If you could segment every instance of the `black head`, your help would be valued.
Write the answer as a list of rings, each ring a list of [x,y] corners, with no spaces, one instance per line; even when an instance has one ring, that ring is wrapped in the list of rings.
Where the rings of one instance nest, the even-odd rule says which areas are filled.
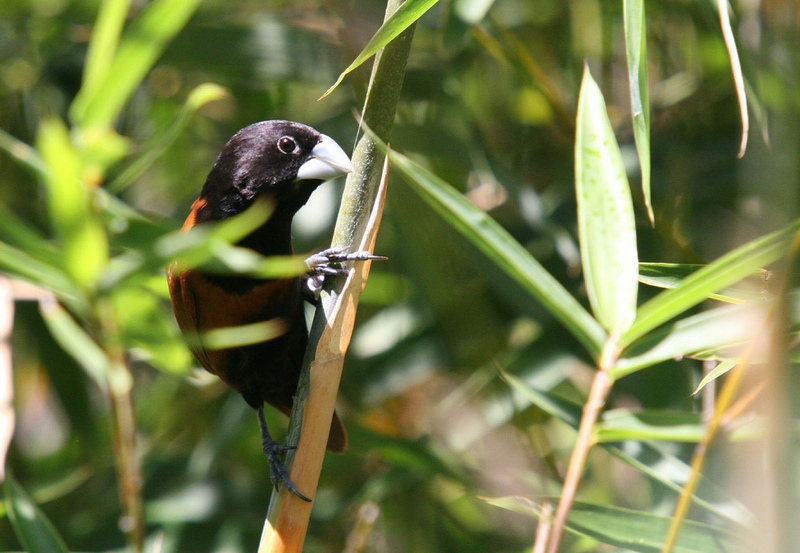
[[[267,197],[275,203],[276,213],[282,212],[291,216],[306,202],[313,191],[320,183],[336,176],[352,172],[353,168],[349,158],[334,140],[308,126],[290,121],[273,120],[256,123],[244,128],[234,135],[223,148],[208,176],[201,195],[206,201],[206,206],[198,220],[219,220],[242,212],[258,197]]]

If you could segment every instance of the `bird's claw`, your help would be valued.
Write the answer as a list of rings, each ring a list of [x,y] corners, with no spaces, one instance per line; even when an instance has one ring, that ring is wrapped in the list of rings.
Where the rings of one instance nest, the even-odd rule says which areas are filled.
[[[348,274],[348,269],[341,267],[334,267],[330,265],[353,261],[382,260],[388,259],[384,256],[374,255],[368,251],[362,251],[350,252],[348,247],[338,247],[334,248],[330,248],[309,256],[305,261],[308,268],[307,287],[316,297],[322,288],[325,282],[326,276],[344,276]]]
[[[278,489],[281,483],[289,491],[304,501],[311,502],[311,499],[302,494],[290,479],[287,471],[280,459],[279,460],[278,455],[287,451],[296,449],[297,447],[278,444],[276,441],[263,442],[263,449],[268,459],[270,470],[270,478],[275,488]]]

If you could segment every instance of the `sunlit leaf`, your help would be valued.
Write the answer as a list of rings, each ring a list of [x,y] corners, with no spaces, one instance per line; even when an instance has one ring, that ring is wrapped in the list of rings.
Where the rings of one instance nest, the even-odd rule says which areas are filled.
[[[341,73],[334,84],[325,92],[321,98],[326,97],[337,88],[347,74],[353,71],[413,24],[433,6],[439,0],[406,0],[382,25],[371,39],[350,65]]]
[[[654,225],[654,217],[651,199],[650,186],[650,116],[647,61],[647,49],[644,0],[623,0],[623,15],[627,58],[634,136],[640,163],[642,188],[645,204],[650,222]]]
[[[623,347],[649,332],[653,329],[706,299],[710,294],[715,293],[747,277],[757,270],[765,267],[785,255],[800,226],[800,219],[782,230],[774,232],[749,242],[724,255],[685,279],[676,288],[660,293],[640,307],[633,325],[624,334],[621,341]]]
[[[93,94],[99,85],[106,77],[111,67],[130,4],[130,0],[108,0],[100,3],[97,19],[94,26],[86,56],[82,88],[89,94]]]
[[[694,264],[654,263],[639,262],[639,279],[641,283],[660,288],[672,289],[676,287],[687,277],[704,267],[706,265]],[[718,293],[709,294],[707,298],[725,302],[739,304],[751,301],[763,300],[766,294],[770,272],[759,268],[748,278],[742,281],[746,286],[736,288],[732,287],[726,288]]]
[[[19,541],[28,553],[67,553],[68,550],[63,540],[53,525],[26,493],[9,472],[6,476],[4,488],[5,492],[5,502],[11,523]]]
[[[523,289],[547,308],[587,349],[593,356],[598,355],[606,338],[605,333],[597,322],[566,289],[503,228],[483,211],[478,208],[446,182],[398,152],[389,149],[387,155],[391,162],[400,170],[406,181],[416,193],[503,272],[520,285]],[[386,148],[377,141],[379,147]]]
[[[594,314],[609,333],[620,334],[628,328],[635,318],[638,286],[638,260],[635,223],[630,190],[620,152],[606,110],[602,93],[585,66],[578,104],[575,150],[575,179],[578,214],[578,227],[584,278]]]
[[[71,107],[70,116],[74,124],[84,129],[96,126],[103,127],[110,126],[135,89],[163,52],[169,42],[184,26],[199,4],[200,0],[153,0],[141,13],[124,33],[114,60],[102,79],[88,88],[82,88]]]
[[[626,550],[647,553],[653,553],[662,549],[671,518],[646,512],[575,501],[568,516],[566,529],[573,533],[593,538],[603,543],[625,548]],[[729,553],[738,542],[736,534],[725,528],[686,520],[676,546],[673,551],[677,553]],[[538,517],[541,513],[541,506],[528,499],[517,495],[497,498],[484,498],[489,504],[512,511]]]
[[[691,471],[690,467],[680,459],[663,450],[658,442],[639,441],[634,454],[612,443],[599,443],[598,445],[619,459],[647,476],[651,479],[678,494],[682,493],[682,486]],[[534,388],[521,379],[502,370],[498,370],[502,379],[529,401],[550,415],[577,430],[582,414],[582,405],[566,399],[552,393]],[[720,492],[712,487],[705,479],[701,478],[700,491],[691,496],[694,504],[732,523],[739,524],[746,520],[752,520],[752,515],[740,504],[727,498],[724,509],[707,498],[720,496]]]
[[[65,269],[76,282],[85,287],[93,285],[108,260],[108,246],[105,230],[91,204],[91,193],[83,179],[83,164],[80,155],[73,146],[66,128],[61,120],[51,119],[42,122],[37,140],[37,147],[41,153],[42,159],[48,168],[47,175],[48,205],[51,218],[63,241]]]
[[[720,377],[737,365],[737,362],[733,361],[724,361],[717,364],[717,366],[706,374],[692,394],[695,395],[703,389],[706,385]]]
[[[646,410],[635,412],[625,409],[615,409],[604,413],[601,421],[596,425],[594,434],[597,441],[602,442],[616,442],[628,440],[655,440],[685,442],[698,442],[702,439],[705,428],[697,413],[657,410]]]
[[[758,325],[763,323],[763,311],[749,306],[724,306],[681,319],[670,325],[651,333],[638,342],[617,361],[612,371],[612,376],[617,379],[657,363],[672,359],[679,359],[699,352],[742,343],[753,335],[753,329]]]

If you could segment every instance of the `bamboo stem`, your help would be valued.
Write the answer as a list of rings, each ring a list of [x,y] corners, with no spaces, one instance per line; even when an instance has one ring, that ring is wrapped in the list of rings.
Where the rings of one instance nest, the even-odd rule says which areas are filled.
[[[358,301],[370,270],[370,261],[358,264],[344,281],[334,282],[331,290],[323,290],[310,333],[310,340],[293,407],[287,443],[297,443],[297,449],[287,455],[290,478],[302,493],[313,498],[318,483],[341,374],[344,356],[350,342]],[[385,199],[387,170],[386,161],[369,136],[363,134],[358,140],[352,157],[356,171],[348,177],[331,246],[373,251]],[[388,141],[394,118],[414,29],[413,24],[388,45],[376,57],[364,110],[364,120],[382,140]],[[262,553],[298,553],[302,550],[312,505],[285,491],[273,492],[258,551]],[[400,6],[399,0],[388,0],[386,19]]]
[[[620,338],[616,335],[610,335],[602,352],[587,400],[583,408],[583,412],[578,431],[578,436],[568,466],[562,491],[558,504],[551,532],[548,553],[557,553],[563,536],[567,518],[578,489],[589,452],[595,442],[593,432],[600,414],[604,407],[609,392],[613,384],[613,380],[610,373],[619,355],[618,342]]]

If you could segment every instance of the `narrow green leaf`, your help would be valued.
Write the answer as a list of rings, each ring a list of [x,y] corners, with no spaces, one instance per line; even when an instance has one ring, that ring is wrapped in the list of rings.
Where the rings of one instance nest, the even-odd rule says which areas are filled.
[[[606,110],[602,94],[586,66],[578,102],[575,153],[575,178],[578,214],[578,228],[584,277],[590,302],[595,316],[610,334],[622,334],[635,319],[638,287],[638,260],[635,223],[630,190],[621,156]]]
[[[69,354],[74,358],[101,389],[105,389],[107,385],[107,379],[111,371],[111,364],[109,358],[101,348],[58,303],[53,300],[40,302],[40,312],[47,327],[56,342]]]
[[[635,440],[639,441],[652,440],[697,443],[703,438],[705,428],[697,413],[657,410],[646,410],[635,412],[625,409],[617,409],[605,412],[602,419],[595,428],[595,437],[598,442],[616,442],[628,440]]]
[[[651,162],[650,157],[650,116],[647,63],[647,49],[645,15],[645,5],[644,0],[623,0],[623,14],[627,60],[634,135],[641,172],[641,181],[645,205],[651,224],[655,224],[651,200],[650,185]]]
[[[699,392],[709,383],[720,377],[737,365],[737,361],[722,361],[713,369],[706,374],[692,394],[695,395]]]
[[[199,4],[200,0],[154,0],[142,12],[124,34],[117,53],[103,79],[96,85],[89,88],[82,88],[70,108],[70,117],[74,124],[85,130],[90,127],[109,127],[124,105],[163,52],[167,45],[184,26]]]
[[[676,288],[687,277],[706,266],[705,265],[695,264],[653,263],[639,262],[639,281],[644,284],[655,287],[669,289]],[[737,288],[731,287],[726,288],[718,293],[709,293],[708,298],[729,303],[740,304],[755,301],[765,300],[767,283],[771,275],[769,270],[757,269],[752,275],[741,283],[747,286]]]
[[[653,329],[706,299],[710,294],[715,293],[749,276],[756,270],[767,266],[787,253],[789,246],[796,236],[800,227],[799,219],[784,229],[764,236],[742,245],[686,278],[675,288],[661,293],[641,306],[633,325],[622,336],[621,347],[628,345]]]
[[[111,65],[130,4],[130,0],[107,0],[100,3],[97,19],[93,29],[86,57],[82,87],[86,89],[88,94],[93,94],[100,83],[107,75]]]
[[[47,168],[46,184],[48,193],[48,206],[51,219],[63,241],[65,269],[78,284],[88,288],[94,284],[108,259],[108,246],[106,234],[98,215],[92,207],[90,191],[83,178],[83,165],[81,157],[74,147],[64,123],[56,118],[42,121],[37,139],[37,147]]]
[[[575,534],[590,537],[604,543],[643,553],[653,553],[661,550],[671,519],[667,516],[656,515],[646,512],[576,501],[569,512],[566,529]],[[676,546],[673,551],[677,553],[729,553],[737,543],[736,534],[726,528],[692,521],[686,521]],[[538,517],[541,513],[541,506],[526,498],[518,496],[508,496],[496,498],[483,498],[489,504],[512,511]]]
[[[245,346],[263,342],[273,339],[285,334],[287,328],[281,319],[272,319],[265,321],[232,327],[218,328],[204,332],[198,339],[205,348],[213,350]]]
[[[14,276],[42,287],[51,291],[58,296],[83,307],[80,311],[84,311],[88,304],[84,294],[60,268],[42,261],[21,250],[4,243],[0,241],[0,267]]]
[[[611,371],[612,377],[617,379],[642,369],[670,359],[679,359],[696,353],[741,343],[751,337],[755,326],[763,323],[763,313],[757,308],[746,306],[724,306],[682,319],[664,328],[652,333],[633,345],[630,351],[624,352]]]
[[[414,23],[432,7],[439,0],[406,0],[403,4],[385,21],[361,52],[354,60],[339,76],[334,84],[324,93],[320,99],[324,98],[336,89],[346,75],[353,71]]]
[[[19,164],[38,177],[45,178],[47,169],[36,150],[29,145],[21,141],[4,130],[0,128],[0,148],[8,154],[12,159],[16,160]]]
[[[189,95],[182,109],[170,126],[165,132],[159,134],[148,144],[142,148],[143,153],[136,158],[121,174],[108,184],[106,188],[113,193],[118,193],[126,188],[146,171],[175,141],[182,133],[197,110],[206,104],[225,97],[228,93],[223,87],[210,83],[204,83],[195,88]]]
[[[598,323],[566,289],[501,226],[447,183],[408,158],[392,150],[387,150],[387,157],[401,172],[405,180],[415,192],[502,271],[542,304],[580,341],[592,356],[598,356],[606,339],[606,334]],[[382,150],[387,147],[376,139],[376,143]]]
[[[6,476],[5,486],[5,503],[12,526],[20,542],[28,553],[69,553],[63,540],[53,525],[26,493],[9,472]]]
[[[681,460],[663,450],[657,442],[640,441],[635,454],[631,454],[612,443],[599,443],[598,445],[622,461],[658,483],[678,494],[682,493],[682,486],[691,471],[690,467]],[[502,379],[529,401],[554,418],[560,420],[577,431],[582,412],[581,405],[552,393],[536,389],[517,377],[502,370],[497,370]],[[721,508],[705,497],[718,497],[721,493],[713,488],[702,477],[699,489],[692,497],[694,504],[734,524],[740,524],[753,518],[744,506],[730,499],[725,499],[725,508]]]

